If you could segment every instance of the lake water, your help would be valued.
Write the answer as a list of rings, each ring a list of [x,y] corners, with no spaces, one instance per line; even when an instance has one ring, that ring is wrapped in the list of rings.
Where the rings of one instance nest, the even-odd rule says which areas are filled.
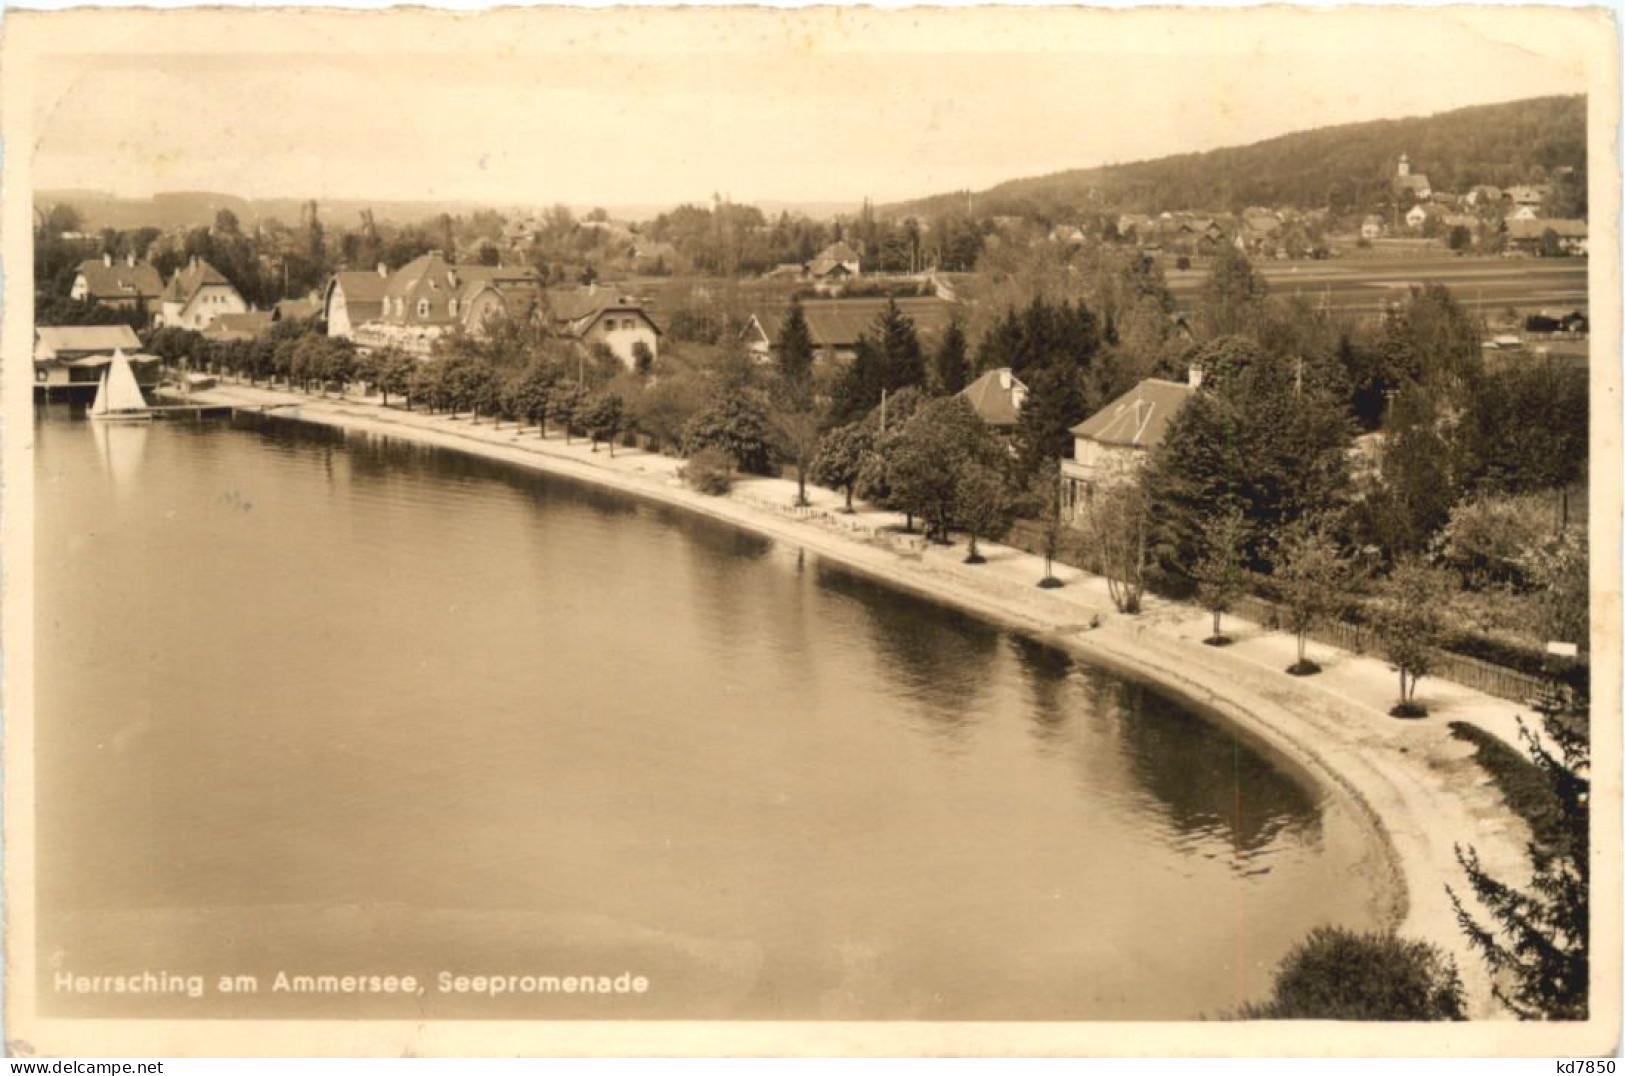
[[[569,1018],[1175,1019],[1217,1015],[1268,990],[1272,964],[1315,924],[1375,925],[1371,848],[1362,833],[1237,738],[1151,691],[1000,628],[886,588],[810,554],[678,510],[444,451],[264,419],[106,428],[54,412],[37,422],[36,633],[40,997],[45,1014]],[[643,976],[645,993],[480,995],[440,991],[440,975]],[[319,996],[271,990],[277,974],[414,975],[423,993]],[[201,993],[84,994],[58,978],[145,972],[206,976]],[[253,977],[258,993],[222,992],[220,975]]]

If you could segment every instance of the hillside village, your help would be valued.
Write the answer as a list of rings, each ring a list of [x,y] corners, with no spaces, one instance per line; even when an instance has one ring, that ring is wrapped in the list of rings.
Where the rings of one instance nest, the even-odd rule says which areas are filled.
[[[866,203],[853,215],[825,220],[764,214],[720,196],[636,223],[557,207],[526,216],[486,210],[403,225],[373,219],[345,231],[305,202],[296,227],[219,210],[209,226],[89,231],[71,204],[41,205],[36,224],[36,383],[42,400],[89,393],[118,350],[147,389],[200,387],[221,376],[452,414],[463,412],[691,458],[694,481],[725,489],[730,472],[780,473],[909,511],[933,541],[1000,537],[1122,579],[1125,611],[1147,587],[1187,598],[1202,593],[1211,537],[1204,522],[1227,505],[1242,513],[1230,549],[1254,599],[1289,602],[1294,550],[1311,535],[1340,549],[1350,610],[1382,608],[1394,571],[1418,561],[1451,602],[1434,642],[1526,670],[1538,667],[1543,642],[1582,630],[1552,623],[1556,573],[1572,569],[1587,457],[1584,162],[1535,169],[1519,183],[1436,190],[1425,158],[1400,152],[1365,205],[993,215],[895,216]],[[1219,472],[1207,452],[1233,431],[1262,440]],[[907,470],[916,448],[931,474]],[[1132,555],[1109,536],[1135,533]]]
[[[1555,95],[1205,148],[1225,133],[1394,107],[1582,87],[1566,53],[1520,81],[1462,79],[1424,99],[1397,75],[1367,100],[1371,49],[1354,49],[1313,107],[1289,94],[1318,55],[1290,42],[1257,48],[1280,72],[1260,81],[1232,54],[1121,49],[1122,70],[1163,96],[1095,128],[1081,63],[1103,50],[966,47],[980,80],[906,80],[875,19],[861,49],[809,59],[761,36],[643,55],[616,33],[495,57],[457,38],[513,19],[448,21],[445,52],[256,51],[221,96],[231,117],[277,117],[240,146],[178,125],[171,182],[242,186],[124,198],[110,145],[35,106],[61,192],[37,191],[32,230],[34,444],[42,637],[42,742],[54,791],[48,891],[74,894],[39,931],[41,981],[122,952],[235,984],[267,960],[345,982],[379,951],[386,983],[576,980],[572,961],[656,990],[442,987],[296,1000],[219,987],[204,1017],[256,1003],[362,1004],[356,1014],[534,1021],[696,1019],[1141,1019],[1383,1021],[1592,1018],[1589,677],[1605,622],[1592,600],[1592,383],[1611,356],[1592,341],[1588,103]],[[130,86],[201,86],[235,58],[209,55],[192,70],[113,65]],[[1066,129],[1041,148],[985,138],[1008,103]],[[1194,110],[1186,64],[1259,89]],[[914,149],[931,188],[877,201]],[[333,87],[383,109],[283,109]],[[967,90],[1044,68],[1048,94]],[[750,202],[805,182],[849,202]],[[350,143],[329,124],[381,112],[391,120]],[[1274,93],[1278,102],[1230,128],[1210,120]],[[690,192],[687,202],[616,206],[664,185]],[[1165,993],[1199,967],[1212,981],[1171,1007]],[[135,609],[155,627],[137,648],[118,636]],[[246,177],[235,154],[261,154],[275,178]],[[425,201],[452,189],[523,202]],[[265,1008],[290,1022],[349,1009]]]

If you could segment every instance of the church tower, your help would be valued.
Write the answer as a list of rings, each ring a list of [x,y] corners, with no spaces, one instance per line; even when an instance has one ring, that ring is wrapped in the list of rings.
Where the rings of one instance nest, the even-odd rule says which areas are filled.
[[[1407,154],[1402,153],[1399,159],[1397,174],[1400,177],[1407,177],[1410,173],[1410,167]]]

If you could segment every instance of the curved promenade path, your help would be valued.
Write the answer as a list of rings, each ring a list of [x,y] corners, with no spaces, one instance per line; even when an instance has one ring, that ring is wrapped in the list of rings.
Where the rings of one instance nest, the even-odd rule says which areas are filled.
[[[745,477],[724,497],[707,497],[686,489],[676,475],[680,460],[632,449],[570,444],[556,430],[543,439],[534,428],[381,407],[377,398],[321,397],[236,383],[192,394],[193,401],[270,409],[287,417],[448,447],[574,477],[681,505],[797,545],[889,582],[1037,635],[1080,656],[1148,680],[1223,718],[1286,761],[1323,791],[1326,810],[1343,812],[1374,835],[1373,854],[1351,884],[1368,886],[1403,935],[1436,943],[1454,954],[1469,992],[1473,1017],[1498,1016],[1481,959],[1467,949],[1444,888],[1467,889],[1453,849],[1473,845],[1492,874],[1521,882],[1528,877],[1527,828],[1507,807],[1466,743],[1449,735],[1448,723],[1465,720],[1516,746],[1516,716],[1536,717],[1524,707],[1440,680],[1423,680],[1417,696],[1431,710],[1427,719],[1406,722],[1386,715],[1396,699],[1397,677],[1381,659],[1310,643],[1310,655],[1325,671],[1302,679],[1283,672],[1296,659],[1294,638],[1230,617],[1224,630],[1238,641],[1224,649],[1203,645],[1212,617],[1200,609],[1149,597],[1140,616],[1117,615],[1101,579],[1057,564],[1064,589],[1041,590],[1042,559],[995,543],[982,543],[987,565],[965,566],[963,545],[932,547],[900,534],[901,517],[866,505],[847,516],[839,494],[809,486],[812,509],[794,509],[794,481]]]

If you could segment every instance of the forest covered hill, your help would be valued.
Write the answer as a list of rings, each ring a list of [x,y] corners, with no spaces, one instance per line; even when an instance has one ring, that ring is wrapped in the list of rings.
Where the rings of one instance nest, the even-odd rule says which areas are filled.
[[[1461,193],[1479,183],[1499,186],[1543,182],[1553,170],[1566,167],[1584,171],[1586,150],[1586,97],[1581,95],[1537,98],[1465,108],[1429,116],[1357,123],[1297,132],[1250,145],[1011,180],[973,196],[976,215],[1020,215],[1058,221],[1096,212],[1237,211],[1248,206],[1331,208],[1338,213],[1376,206],[1391,196],[1391,182],[1399,155],[1408,154],[1413,171],[1426,174],[1434,190]],[[967,195],[961,191],[880,207],[880,215],[929,217],[965,211]]]

